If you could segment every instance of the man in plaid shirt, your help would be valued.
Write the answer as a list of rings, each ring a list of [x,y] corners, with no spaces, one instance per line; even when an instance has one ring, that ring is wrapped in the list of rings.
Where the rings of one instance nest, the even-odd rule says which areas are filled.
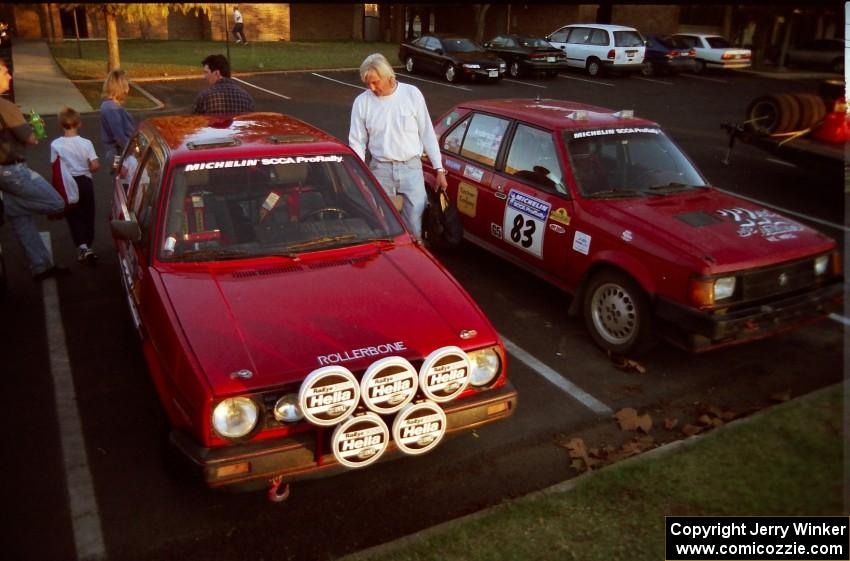
[[[254,111],[254,102],[247,92],[237,85],[235,81],[231,78],[231,74],[229,62],[225,56],[218,54],[206,57],[203,61],[203,74],[210,86],[198,94],[194,101],[193,114],[234,114]]]

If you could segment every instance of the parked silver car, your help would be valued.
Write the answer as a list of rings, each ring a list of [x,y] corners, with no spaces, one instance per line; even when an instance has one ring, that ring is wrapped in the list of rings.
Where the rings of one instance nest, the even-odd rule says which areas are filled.
[[[843,40],[835,38],[833,39],[820,39],[789,49],[786,56],[785,64],[791,66],[819,68],[826,68],[836,73],[844,74],[844,60],[845,48]]]

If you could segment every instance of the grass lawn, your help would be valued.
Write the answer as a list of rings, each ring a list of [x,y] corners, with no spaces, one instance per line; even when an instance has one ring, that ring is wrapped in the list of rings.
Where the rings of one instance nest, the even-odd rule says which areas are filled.
[[[244,46],[230,43],[230,59],[233,72],[358,67],[366,56],[375,52],[382,52],[393,65],[397,63],[398,44],[391,43],[336,42],[251,42]],[[225,42],[204,41],[149,40],[129,39],[119,41],[121,65],[128,73],[131,80],[135,78],[201,74],[201,61],[209,54],[226,54]],[[73,40],[50,44],[53,56],[68,77],[73,80],[105,77],[107,56],[106,42],[101,40],[81,41],[82,58],[77,57],[77,43]]]
[[[345,561],[425,561],[473,561],[514,560],[559,561],[573,559],[592,561],[664,559],[664,516],[842,515],[843,479],[842,387],[835,387],[780,405],[752,419],[717,430],[700,439],[663,456],[616,464],[578,482],[572,491],[534,495],[509,502],[477,518],[435,531],[427,537],[375,556],[351,555]]]

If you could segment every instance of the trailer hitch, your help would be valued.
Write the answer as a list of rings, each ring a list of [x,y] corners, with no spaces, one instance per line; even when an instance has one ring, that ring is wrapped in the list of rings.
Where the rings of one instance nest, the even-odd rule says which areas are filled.
[[[279,475],[269,479],[269,487],[267,492],[267,496],[270,501],[279,503],[288,499],[290,495],[290,486],[289,482],[283,483],[283,475]]]

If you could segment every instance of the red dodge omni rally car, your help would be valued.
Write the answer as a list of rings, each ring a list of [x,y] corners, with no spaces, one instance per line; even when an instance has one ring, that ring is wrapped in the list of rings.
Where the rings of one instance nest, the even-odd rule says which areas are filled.
[[[266,479],[270,498],[285,498],[289,481],[301,476],[369,465],[386,453],[420,454],[433,449],[447,432],[465,430],[510,416],[516,407],[517,394],[506,378],[506,353],[494,329],[463,288],[405,230],[397,212],[360,159],[338,140],[296,119],[274,113],[252,113],[234,117],[182,116],[154,118],[143,122],[125,152],[115,181],[111,222],[131,314],[143,342],[144,357],[172,427],[171,442],[199,469],[210,487]]]
[[[657,335],[695,351],[761,337],[819,318],[838,308],[843,297],[840,264],[835,242],[823,234],[754,203],[715,190],[657,124],[622,112],[565,101],[512,99],[468,102],[454,107],[436,122],[451,197],[456,203],[468,240],[501,256],[574,295],[573,307],[581,309],[589,332],[599,346],[614,353],[635,353],[648,348]],[[426,175],[433,186],[433,169],[426,163]]]

